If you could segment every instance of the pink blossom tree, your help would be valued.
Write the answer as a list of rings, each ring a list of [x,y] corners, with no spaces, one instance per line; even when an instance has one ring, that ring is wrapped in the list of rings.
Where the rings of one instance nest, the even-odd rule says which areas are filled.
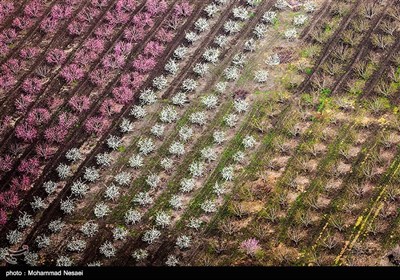
[[[188,17],[192,14],[193,10],[193,6],[187,1],[182,1],[184,2],[179,3],[174,6],[174,12],[173,14],[178,17]]]
[[[120,109],[114,100],[110,98],[108,98],[104,100],[100,107],[99,111],[102,116],[107,117],[119,112],[120,110],[118,109]]]
[[[33,175],[31,176],[36,177],[39,173],[40,169],[39,171],[40,164],[38,158],[34,157],[35,158],[23,159],[21,162],[18,167],[18,171],[28,176],[29,175]]]
[[[48,110],[44,108],[36,108],[29,112],[28,116],[27,121],[29,125],[38,126],[44,124],[48,122],[50,118],[50,114]]]
[[[45,130],[44,135],[45,138],[48,143],[63,143],[68,133],[68,130],[58,125],[55,126],[51,127],[50,127]]]
[[[22,95],[16,99],[14,104],[16,109],[19,113],[24,113],[33,102],[34,101],[34,97],[31,95]]]
[[[86,120],[85,124],[85,128],[86,132],[90,134],[94,133],[98,135],[102,135],[100,134],[109,127],[110,123],[110,122],[107,118],[100,116],[94,116],[96,117],[91,117]]]
[[[149,55],[153,57],[157,57],[161,55],[163,52],[165,48],[163,45],[158,42],[154,41],[151,41],[147,43],[144,49],[144,53],[145,55]]]
[[[152,27],[154,24],[154,19],[153,21],[152,16],[150,13],[142,12],[138,12],[133,18],[133,23],[136,29],[137,28],[142,28],[142,29],[147,26],[148,27]]]
[[[23,61],[13,58],[7,61],[1,66],[1,70],[5,73],[11,73],[16,74],[25,67],[25,63]]]
[[[18,194],[14,191],[16,190],[7,190],[9,191],[4,191],[4,192],[0,194],[0,205],[1,205],[6,208],[10,209],[14,209],[15,208],[19,205],[20,201]]]
[[[152,15],[156,15],[165,13],[168,7],[168,4],[163,0],[146,0],[145,6],[147,11]]]
[[[32,126],[25,122],[24,123],[17,125],[15,129],[15,133],[16,137],[24,141],[25,142],[33,142],[37,137],[37,130]]]
[[[133,100],[133,91],[126,87],[121,86],[123,87],[118,87],[113,90],[112,93],[115,100],[120,104],[126,104]]]
[[[254,238],[250,238],[241,242],[240,248],[247,254],[251,256],[254,256],[261,248],[258,240]]]
[[[66,55],[64,51],[60,49],[54,49],[50,51],[46,57],[46,62],[52,65],[57,65],[59,66],[64,63],[66,59]]]
[[[7,222],[8,218],[7,216],[7,212],[2,208],[0,208],[0,226],[4,226]]]
[[[156,37],[157,40],[163,43],[167,43],[172,41],[174,37],[174,33],[164,28],[159,28],[161,29],[157,32]]]
[[[57,20],[63,19],[71,17],[72,13],[73,10],[71,5],[67,5],[57,4],[52,7],[50,15],[51,15],[51,17]]]
[[[29,94],[38,94],[42,88],[42,81],[38,78],[34,77],[32,78],[28,78],[23,82],[22,87],[23,91]]]
[[[61,70],[60,74],[63,79],[68,83],[71,83],[79,80],[83,78],[84,74],[84,70],[82,68],[75,64],[71,64],[67,66],[66,66]]]
[[[42,13],[43,7],[43,5],[40,0],[34,0],[36,1],[32,1],[27,4],[24,9],[24,14],[27,16],[34,18],[40,17]]]
[[[49,17],[42,20],[42,22],[40,24],[40,30],[44,32],[45,33],[53,33],[56,31],[58,23],[58,20],[53,18],[54,17]]]
[[[110,75],[110,71],[107,69],[102,68],[92,71],[89,75],[90,81],[95,85],[100,87],[104,87],[109,79]]]
[[[82,35],[86,28],[87,28],[87,24],[85,23],[79,22],[75,20],[76,21],[72,21],[68,26],[67,29],[70,35],[77,36]]]
[[[116,4],[116,9],[119,10],[123,10],[127,12],[133,12],[136,6],[136,1],[134,0],[118,0]]]
[[[133,65],[134,70],[140,73],[146,73],[150,71],[155,67],[156,63],[155,59],[153,58],[149,58],[141,54],[134,60]]]
[[[44,159],[48,159],[52,157],[55,153],[56,151],[56,147],[52,146],[48,144],[37,144],[35,148],[36,155]]]
[[[35,47],[26,47],[28,48],[23,48],[20,52],[20,57],[25,60],[34,58],[39,52],[39,49]]]
[[[136,27],[135,25],[135,28],[129,28],[124,30],[124,39],[130,42],[138,42],[143,39],[145,34],[144,27],[140,26],[141,27]]]
[[[5,172],[7,172],[11,170],[12,166],[12,159],[10,155],[0,156],[0,171]]]
[[[132,89],[137,89],[141,86],[143,85],[145,78],[146,77],[138,72],[129,72],[131,73],[124,74],[121,76],[120,83],[123,87],[128,87]]]
[[[90,102],[91,104],[89,97],[85,96],[81,96],[75,95],[69,100],[68,104],[70,105],[71,109],[75,111],[76,112],[80,113],[89,109],[90,109]]]
[[[23,175],[16,178],[13,178],[11,181],[11,189],[17,191],[28,191],[32,186],[30,177],[26,175]]]

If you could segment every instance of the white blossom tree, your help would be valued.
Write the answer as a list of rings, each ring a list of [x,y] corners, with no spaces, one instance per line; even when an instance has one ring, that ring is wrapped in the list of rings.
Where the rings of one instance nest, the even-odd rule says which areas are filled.
[[[161,177],[156,174],[151,174],[149,175],[148,175],[146,179],[146,183],[152,188],[150,189],[154,189],[158,187],[161,182]]]
[[[202,206],[200,206],[202,210],[206,213],[212,213],[216,212],[217,208],[216,209],[216,204],[211,200],[206,200],[200,205]]]
[[[204,8],[204,12],[206,13],[209,18],[214,17],[216,13],[217,14],[220,10],[219,8],[215,3],[211,3],[209,4]]]
[[[225,132],[223,131],[218,131],[220,130],[213,132],[213,137],[214,143],[215,143],[219,145],[220,145],[226,140],[225,137]]]
[[[220,50],[215,48],[207,48],[203,54],[202,56],[205,61],[215,64],[218,62],[220,54]]]
[[[200,112],[196,112],[192,113],[189,117],[189,121],[193,124],[197,124],[197,125],[201,126],[205,125],[207,120],[206,113],[201,111]]]
[[[184,193],[188,193],[192,191],[194,189],[195,185],[195,180],[192,178],[182,178],[180,182],[180,191]]]
[[[122,145],[122,141],[120,137],[114,135],[110,135],[107,139],[107,145],[110,149],[114,150],[118,150],[118,148]]]
[[[161,90],[165,88],[167,85],[167,79],[162,75],[159,76],[154,78],[152,82],[153,87],[157,89],[157,90]]]
[[[221,174],[222,178],[227,181],[232,181],[234,176],[234,170],[233,166],[227,166],[222,169]]]
[[[163,211],[160,211],[156,213],[155,218],[155,224],[160,227],[163,228],[164,228],[168,227],[171,223],[171,216],[167,214],[167,213]]]
[[[217,155],[215,150],[211,147],[213,146],[209,146],[204,148],[201,150],[201,155],[204,160],[208,162],[215,161],[217,159]]]
[[[182,198],[177,195],[174,195],[170,198],[169,203],[170,205],[173,209],[177,210],[182,208],[183,206]]]
[[[148,192],[139,192],[138,195],[137,193],[133,199],[133,202],[137,203],[142,206],[144,206],[149,205],[153,203],[153,199],[152,198]]]
[[[57,218],[59,219],[53,220],[48,224],[48,229],[53,233],[57,233],[61,231],[64,228],[65,224],[61,219],[62,218]]]
[[[181,87],[183,91],[188,92],[194,91],[197,87],[198,85],[196,81],[190,78],[185,79],[182,83],[182,85]]]
[[[170,146],[168,152],[169,150],[169,153],[175,156],[181,156],[185,153],[185,149],[183,144],[182,143],[178,141],[174,141]]]
[[[75,207],[74,200],[68,198],[65,200],[61,200],[60,204],[60,208],[63,213],[66,214],[71,214],[75,211]]]
[[[221,94],[225,92],[227,87],[227,82],[218,82],[215,87],[215,90],[219,93]]]
[[[179,263],[179,261],[176,256],[170,255],[167,258],[167,259],[165,263],[168,266],[172,266],[170,267],[177,266]]]
[[[78,180],[73,182],[71,188],[71,194],[74,196],[79,197],[83,197],[88,192],[89,188],[86,184],[79,179]]]
[[[202,177],[204,172],[204,163],[200,161],[195,161],[190,164],[189,169],[190,174],[194,177]]]
[[[48,247],[50,244],[50,239],[47,235],[43,234],[42,235],[38,235],[35,239],[35,242],[38,248],[40,249]]]
[[[128,186],[131,182],[132,178],[132,174],[128,172],[125,171],[121,171],[123,172],[119,172],[114,178],[114,181],[119,185],[124,186]]]
[[[208,72],[209,70],[209,66],[205,63],[196,63],[192,70],[196,75],[200,77],[204,77]]]
[[[165,71],[166,71],[170,74],[175,75],[179,70],[179,66],[178,64],[174,59],[170,58],[167,63],[166,63],[164,67]]]
[[[185,125],[180,128],[178,133],[179,135],[180,140],[184,142],[188,141],[191,138],[193,134],[193,129]]]
[[[160,114],[160,118],[161,122],[167,123],[171,123],[176,121],[178,117],[178,114],[174,107],[168,105],[161,110]]]
[[[227,45],[227,44],[229,40],[229,38],[225,35],[220,35],[216,36],[213,42],[220,48],[222,48]]]
[[[251,38],[245,42],[244,45],[244,50],[250,52],[254,52],[256,49],[256,41],[252,38]]]
[[[130,157],[128,162],[129,166],[136,169],[142,167],[143,165],[143,157],[139,154],[135,154]]]
[[[160,124],[156,123],[158,124],[153,125],[150,130],[151,134],[153,134],[155,137],[160,138],[163,136],[165,128],[165,125],[161,124]]]
[[[231,67],[226,68],[223,73],[225,78],[229,81],[234,81],[238,79],[239,77],[239,69],[236,67],[231,66]]]
[[[188,100],[186,93],[182,92],[178,92],[178,93],[174,95],[171,99],[172,103],[175,105],[180,106],[182,106],[189,101]]]
[[[99,228],[98,224],[92,221],[87,221],[81,226],[80,230],[85,236],[89,238],[93,237],[97,233]]]
[[[149,105],[154,104],[157,100],[158,98],[156,94],[152,89],[148,88],[146,88],[140,92],[139,98],[141,102],[142,105]],[[166,79],[162,76],[158,77],[153,80],[153,86],[156,82],[156,85],[160,86],[164,86],[166,82]],[[156,86],[154,86],[157,90],[159,88]]]
[[[108,215],[110,212],[109,206],[107,205],[103,202],[100,202],[96,204],[94,208],[94,214],[96,217],[97,218],[102,218]]]
[[[192,217],[189,221],[187,225],[188,227],[193,229],[197,231],[198,230],[199,230],[203,222],[201,219]]]
[[[233,10],[232,10],[234,18],[242,21],[246,21],[250,18],[250,14],[246,8],[242,6],[238,6],[238,7],[233,8]]]
[[[139,222],[141,219],[142,218],[142,214],[138,211],[131,208],[125,213],[124,218],[125,222],[127,225],[131,224],[135,224]]]
[[[186,249],[190,248],[191,244],[191,237],[186,235],[181,235],[177,238],[176,242],[176,246],[177,245],[179,249]]]
[[[199,18],[194,24],[195,30],[201,33],[202,32],[206,31],[209,27],[209,24],[207,19],[205,18]]]
[[[51,181],[46,181],[48,182],[43,183],[43,187],[45,191],[48,195],[53,194],[51,193],[55,192],[56,188],[57,188],[57,184],[55,182]]]
[[[214,95],[205,95],[207,96],[203,96],[201,99],[202,104],[207,108],[205,109],[213,109],[217,107],[218,103],[218,97]]]
[[[106,241],[100,246],[99,251],[99,252],[107,258],[109,258],[114,257],[116,253],[116,249],[115,248],[110,241]]]
[[[138,141],[137,145],[139,149],[139,152],[144,155],[147,155],[154,151],[155,147],[155,146],[152,139],[150,138],[142,138]]]
[[[112,161],[111,154],[107,153],[100,153],[95,156],[96,160],[96,164],[97,164],[103,167],[109,167],[111,164],[111,159]]]
[[[174,57],[175,58],[179,60],[183,59],[186,55],[188,51],[188,48],[184,46],[180,46],[176,48],[173,55]]]
[[[82,159],[82,156],[79,150],[80,149],[74,148],[69,149],[66,153],[66,155],[65,155],[68,160],[72,162],[75,162]]]
[[[99,171],[94,167],[85,167],[85,169],[83,177],[86,180],[90,182],[93,182],[99,179],[100,177]]]
[[[120,189],[119,187],[114,185],[115,184],[108,185],[104,193],[104,197],[109,200],[115,201],[119,196],[120,194]]]
[[[249,107],[249,104],[244,100],[238,99],[234,101],[234,108],[237,113],[242,113],[248,111]]]
[[[137,119],[139,119],[144,118],[147,114],[146,110],[143,106],[135,105],[135,107],[134,105],[130,111],[130,115]]]
[[[142,249],[138,249],[136,250],[132,253],[132,257],[138,262],[145,260],[148,256],[149,255],[147,250]]]
[[[57,173],[58,173],[58,177],[63,180],[72,175],[71,169],[70,166],[67,165],[63,163],[60,163],[56,169]]]
[[[160,162],[161,167],[166,171],[168,172],[173,168],[174,164],[173,160],[169,158],[163,158]]]
[[[61,256],[57,259],[56,264],[56,266],[65,267],[69,267],[73,265],[73,262],[69,257],[65,256]]]
[[[6,235],[6,238],[10,245],[12,245],[16,244],[20,242],[22,238],[22,233],[16,229],[14,230],[9,230]]]
[[[231,128],[236,126],[238,121],[239,121],[239,116],[238,118],[237,114],[231,113],[227,115],[224,118],[224,120],[225,124]]]
[[[123,118],[121,123],[120,126],[120,132],[125,133],[132,132],[134,127],[134,126],[132,122],[125,118]]]
[[[127,235],[128,235],[128,231],[125,228],[121,227],[117,227],[115,228],[114,228],[113,232],[113,236],[114,240],[125,240]]]
[[[141,239],[145,242],[149,244],[151,244],[155,241],[159,239],[161,235],[161,232],[158,230],[154,228],[151,229],[146,231]]]
[[[254,76],[254,80],[258,83],[265,83],[268,79],[268,71],[264,70],[258,70],[260,71],[256,71]]]
[[[67,249],[72,252],[83,252],[86,247],[86,241],[79,239],[73,238],[67,245]]]

